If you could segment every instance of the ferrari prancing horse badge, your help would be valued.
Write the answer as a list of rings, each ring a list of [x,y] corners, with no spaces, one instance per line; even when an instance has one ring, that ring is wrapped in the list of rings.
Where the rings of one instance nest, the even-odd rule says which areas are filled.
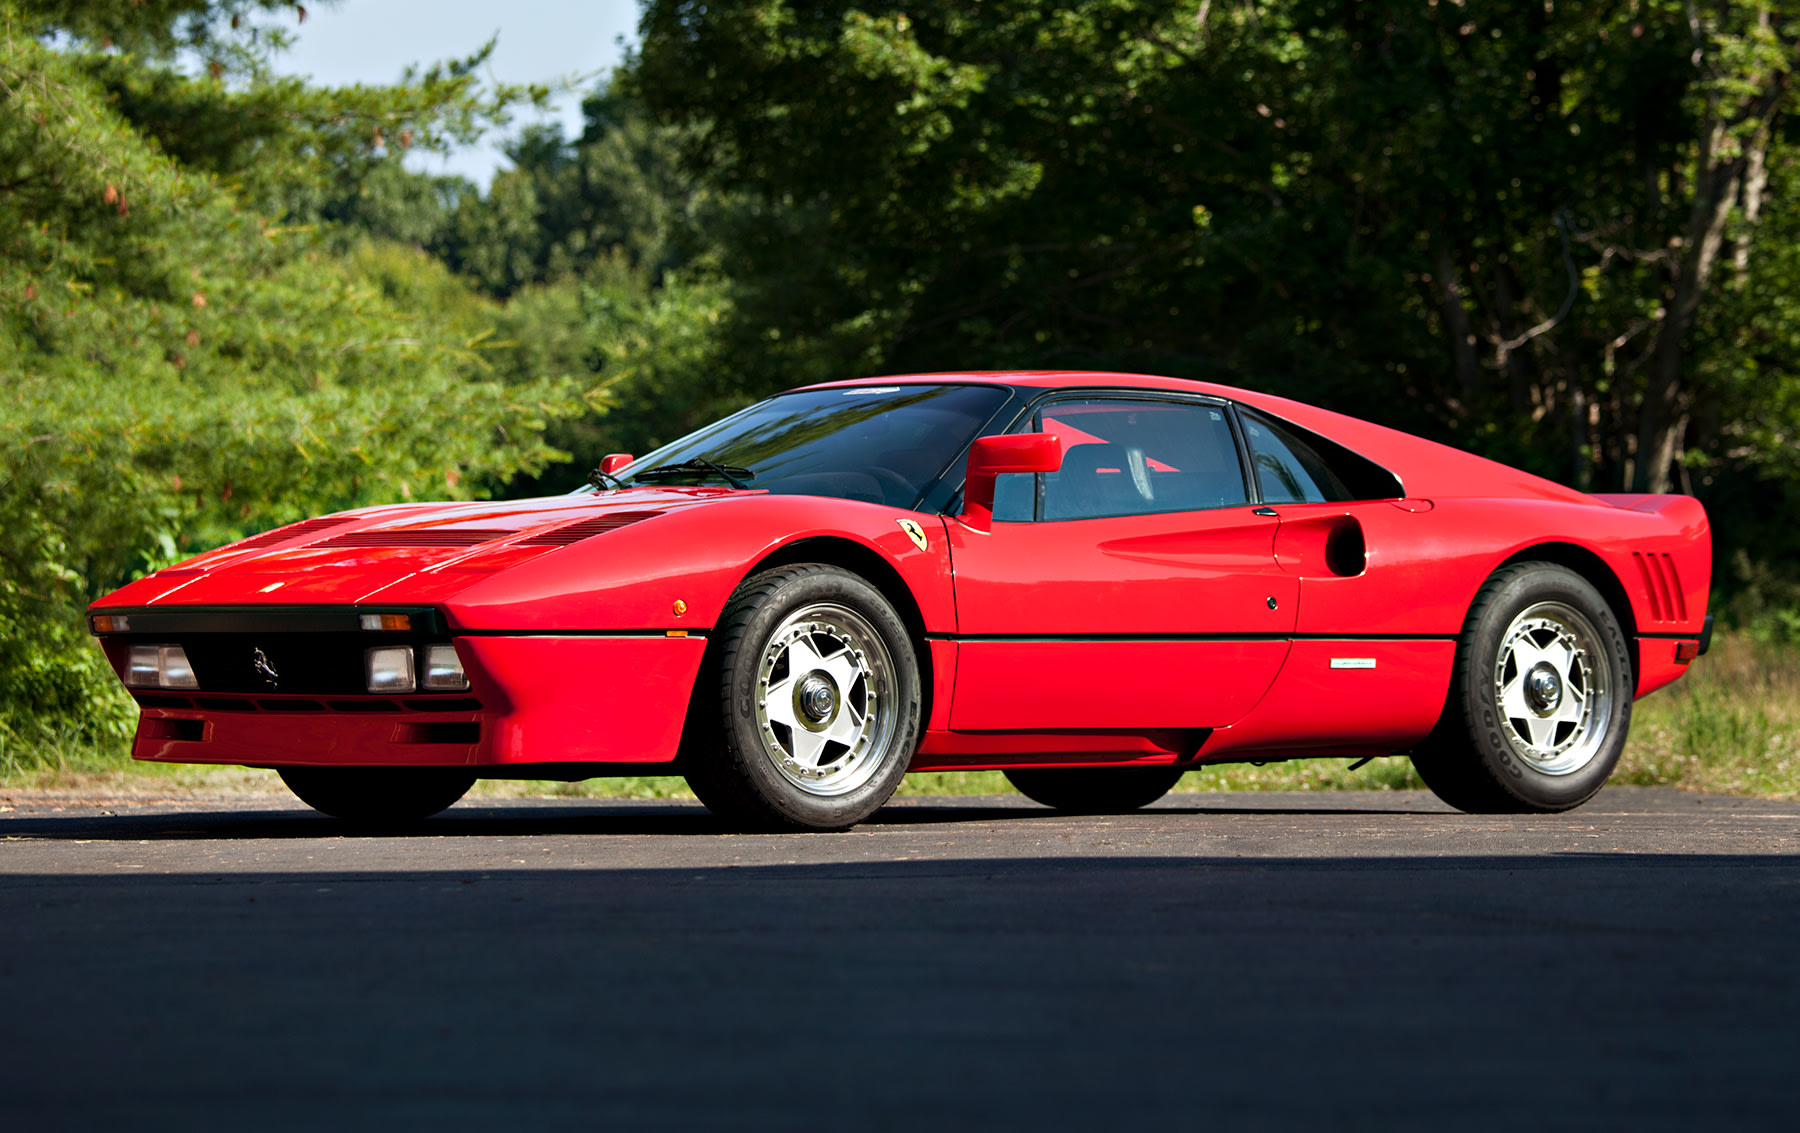
[[[921,551],[927,550],[928,546],[924,529],[914,520],[901,518],[896,521],[901,528]]]

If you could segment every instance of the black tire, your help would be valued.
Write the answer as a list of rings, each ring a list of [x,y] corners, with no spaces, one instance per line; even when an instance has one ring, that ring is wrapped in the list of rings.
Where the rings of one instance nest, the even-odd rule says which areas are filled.
[[[699,800],[726,822],[744,829],[844,830],[863,820],[887,801],[903,777],[919,740],[921,704],[919,668],[913,643],[903,621],[880,592],[862,578],[832,565],[800,564],[761,572],[742,584],[722,614],[690,713],[682,769]]]
[[[332,817],[362,825],[399,825],[419,821],[439,813],[460,800],[475,783],[475,775],[458,768],[416,767],[290,767],[277,769],[288,788],[306,804]]]
[[[1117,814],[1139,809],[1164,796],[1182,778],[1183,770],[1170,768],[1093,767],[1089,768],[1025,768],[1004,771],[1005,776],[1019,792],[1044,805],[1066,812],[1080,814]]]
[[[1566,567],[1529,561],[1500,569],[1478,591],[1457,642],[1452,679],[1444,713],[1432,734],[1411,754],[1419,774],[1442,801],[1469,813],[1554,813],[1580,806],[1602,788],[1617,762],[1627,737],[1635,685],[1631,657],[1623,631],[1606,601],[1590,583]]]

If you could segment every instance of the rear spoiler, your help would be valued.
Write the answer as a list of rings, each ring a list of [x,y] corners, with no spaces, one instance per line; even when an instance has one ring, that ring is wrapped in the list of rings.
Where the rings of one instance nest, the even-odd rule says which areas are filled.
[[[1620,509],[1663,516],[1679,528],[1697,524],[1705,527],[1707,520],[1703,505],[1691,496],[1673,494],[1613,493],[1596,493],[1589,496],[1594,500]]]

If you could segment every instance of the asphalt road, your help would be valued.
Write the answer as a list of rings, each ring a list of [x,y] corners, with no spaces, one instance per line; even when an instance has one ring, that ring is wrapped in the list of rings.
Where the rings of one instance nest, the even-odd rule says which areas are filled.
[[[1474,819],[1413,794],[1181,795],[1126,818],[1066,818],[1014,799],[905,800],[846,835],[728,836],[693,803],[466,802],[407,837],[361,837],[282,799],[89,806],[19,795],[0,816],[1,1119],[9,1129],[212,1128],[1138,1128],[1151,1121],[1188,1128],[1791,1128],[1800,1021],[1800,806],[1619,787],[1565,817]]]

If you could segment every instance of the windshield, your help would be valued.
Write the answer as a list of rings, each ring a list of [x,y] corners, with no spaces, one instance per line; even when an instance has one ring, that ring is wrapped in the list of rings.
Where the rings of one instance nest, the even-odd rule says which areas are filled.
[[[617,478],[626,485],[729,484],[734,481],[771,493],[828,496],[912,508],[1010,396],[1003,388],[972,385],[907,385],[810,390],[776,396],[659,449],[621,470]]]

